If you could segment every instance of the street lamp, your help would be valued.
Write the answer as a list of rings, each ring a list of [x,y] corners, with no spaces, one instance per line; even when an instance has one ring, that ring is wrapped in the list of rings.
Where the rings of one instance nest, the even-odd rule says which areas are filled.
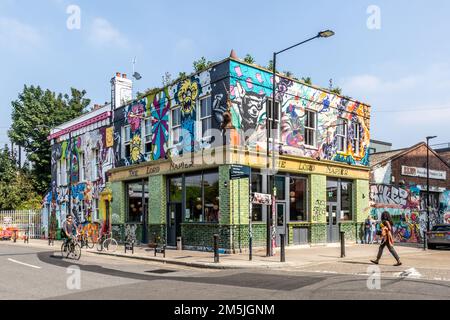
[[[429,178],[429,170],[430,172],[429,165],[429,141],[433,139],[437,138],[437,136],[428,136],[427,138],[426,136],[427,144],[427,188],[427,232],[431,231],[430,230],[430,203]]]
[[[275,195],[274,180],[275,176],[273,171],[271,174],[272,178],[271,180],[269,176],[270,168],[270,164],[269,160],[270,156],[270,131],[274,125],[275,115],[276,86],[276,59],[277,55],[318,38],[327,38],[333,36],[335,33],[331,30],[325,30],[320,32],[315,36],[280,51],[273,53],[273,68],[272,73],[273,83],[272,102],[270,107],[267,111],[266,121],[267,135],[267,191],[270,191],[273,197],[271,211],[269,204],[267,212],[267,256],[273,256],[272,239],[272,230],[273,218],[275,211]],[[272,158],[272,165],[274,171],[275,169],[275,142],[273,138],[272,145],[273,145]],[[276,129],[279,130],[279,125]]]

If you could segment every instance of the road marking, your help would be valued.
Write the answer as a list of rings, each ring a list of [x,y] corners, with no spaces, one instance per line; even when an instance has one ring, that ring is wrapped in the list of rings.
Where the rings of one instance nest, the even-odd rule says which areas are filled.
[[[415,268],[411,268],[399,273],[394,273],[394,276],[404,278],[421,278],[422,276]]]
[[[9,258],[8,260],[14,263],[20,264],[23,265],[37,269],[41,269],[41,267],[32,265],[30,264],[25,263],[12,259]]]

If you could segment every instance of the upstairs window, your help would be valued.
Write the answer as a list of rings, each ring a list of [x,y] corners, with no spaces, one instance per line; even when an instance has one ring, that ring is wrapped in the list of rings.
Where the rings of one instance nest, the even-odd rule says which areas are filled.
[[[100,154],[98,149],[94,149],[93,152],[95,159],[94,164],[93,162],[92,177],[93,182],[99,178],[98,172],[100,167]]]
[[[124,129],[124,156],[125,158],[129,158],[131,155],[131,127],[129,126],[125,126]]]
[[[200,101],[200,119],[202,127],[201,128],[201,134],[200,138],[206,140],[210,138],[210,135],[206,136],[207,132],[212,129],[212,115],[211,96],[207,96],[209,97],[203,98]]]
[[[337,151],[340,152],[346,152],[347,150],[347,145],[348,127],[347,120],[339,117],[336,130],[337,142]]]
[[[353,131],[353,138],[352,142],[353,146],[353,150],[355,154],[360,154],[360,149],[361,133],[360,135],[361,126],[358,122],[354,122],[352,123]]]
[[[307,110],[306,109],[305,130],[305,145],[309,146],[316,147],[316,142],[317,122],[317,114],[315,111]]]
[[[280,111],[281,113],[280,107],[280,103],[277,101],[275,101],[275,106],[276,107],[272,108],[272,102],[273,102],[271,98],[268,98],[266,102],[267,112],[268,117],[271,122],[272,126],[272,131],[271,136],[275,134],[275,140],[279,140],[278,131],[280,127]]]
[[[180,142],[181,132],[181,107],[177,107],[171,110],[171,137],[170,142],[172,147]]]
[[[146,155],[150,155],[152,151],[152,123],[150,118],[148,118],[144,120],[145,124],[144,125],[145,129],[144,136],[145,145],[144,146],[144,154]]]

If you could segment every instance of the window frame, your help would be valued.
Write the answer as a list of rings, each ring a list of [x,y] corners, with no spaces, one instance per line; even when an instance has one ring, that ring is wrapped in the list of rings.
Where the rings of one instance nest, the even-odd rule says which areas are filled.
[[[150,155],[152,152],[152,124],[152,119],[150,116],[143,119],[142,118],[143,125],[141,126],[145,129],[143,130],[142,131],[142,137],[141,137],[144,142],[142,145],[142,151],[141,149],[142,154],[146,155]],[[146,149],[148,144],[150,144],[150,151],[149,149],[148,153]],[[150,124],[149,128],[147,128],[147,122],[148,123]],[[149,132],[147,132],[147,129],[148,129]]]
[[[197,119],[200,125],[198,127],[197,133],[200,141],[204,141],[202,142],[209,141],[212,137],[212,135],[206,136],[205,137],[205,132],[208,130],[212,131],[212,124],[213,126],[212,119],[213,115],[212,110],[212,96],[210,95],[205,95],[198,99],[197,106]],[[209,110],[209,115],[205,116],[202,115],[202,102],[206,100],[209,100],[209,107],[207,104],[207,109],[205,110]],[[203,123],[206,119],[210,121],[210,126],[204,133],[203,127]]]
[[[122,158],[129,158],[131,155],[131,140],[132,142],[131,135],[131,127],[130,125],[127,125],[123,126],[123,137],[122,148],[123,146],[122,153]],[[127,139],[127,130],[129,130],[129,136],[127,141]],[[127,148],[129,148],[129,153],[127,156]]]
[[[318,112],[314,110],[310,109],[306,109],[305,111],[306,115],[305,116],[304,131],[304,135],[305,139],[304,142],[305,146],[311,147],[313,148],[317,148],[317,140],[318,120]],[[312,132],[313,136],[313,144],[308,144],[307,139],[307,133],[308,131]],[[314,115],[314,127],[310,127],[308,122],[311,113],[312,114]]]
[[[338,148],[337,152],[346,153],[348,149],[348,120],[342,117],[338,118],[338,122],[336,130],[336,135],[338,139]],[[343,142],[342,146],[340,144],[341,138]],[[343,147],[342,151],[339,147]]]
[[[174,147],[178,144],[180,143],[181,133],[182,128],[181,127],[182,123],[181,106],[174,106],[170,111],[170,131],[169,148],[173,148]],[[175,125],[174,124],[174,112],[175,112],[178,111],[179,115],[179,124]],[[178,137],[178,141],[175,143],[174,139],[175,135],[175,130],[179,131]]]
[[[353,132],[353,138],[352,140],[353,150],[356,155],[359,155],[361,151],[361,137],[360,133],[361,125],[359,122],[355,121],[352,122]]]
[[[275,100],[275,111],[274,115],[272,115],[271,108],[273,100],[272,97],[267,97],[265,104],[266,115],[271,123],[271,129],[273,133],[276,129],[276,136],[274,140],[276,143],[280,143],[281,135],[281,103],[279,100]],[[271,136],[268,141],[273,141]],[[275,116],[277,117],[272,117]]]

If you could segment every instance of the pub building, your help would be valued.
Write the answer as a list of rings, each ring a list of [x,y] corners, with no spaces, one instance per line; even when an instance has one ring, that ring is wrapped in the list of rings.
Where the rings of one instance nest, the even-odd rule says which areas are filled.
[[[254,194],[268,194],[266,166],[274,161],[276,173],[271,175],[276,191],[275,209],[272,218],[277,241],[280,234],[285,234],[289,246],[307,244],[325,244],[339,241],[339,231],[345,231],[348,241],[359,241],[362,237],[362,224],[368,213],[370,117],[370,106],[277,73],[276,80],[276,100],[272,124],[275,129],[274,139],[269,137],[270,159],[266,158],[267,151],[266,108],[271,108],[272,88],[272,73],[262,67],[245,63],[236,57],[233,51],[230,57],[212,65],[208,69],[177,80],[163,88],[149,92],[135,100],[124,104],[118,102],[114,104],[114,139],[115,167],[108,172],[108,187],[113,195],[110,207],[113,235],[122,241],[131,232],[141,243],[163,242],[174,248],[180,240],[184,249],[205,250],[212,247],[214,233],[220,236],[220,248],[227,252],[239,252],[248,248],[250,223],[255,247],[265,247],[268,215],[266,204],[251,203]],[[232,177],[237,165],[242,165],[245,173],[238,177]],[[119,94],[121,88],[112,88]]]

